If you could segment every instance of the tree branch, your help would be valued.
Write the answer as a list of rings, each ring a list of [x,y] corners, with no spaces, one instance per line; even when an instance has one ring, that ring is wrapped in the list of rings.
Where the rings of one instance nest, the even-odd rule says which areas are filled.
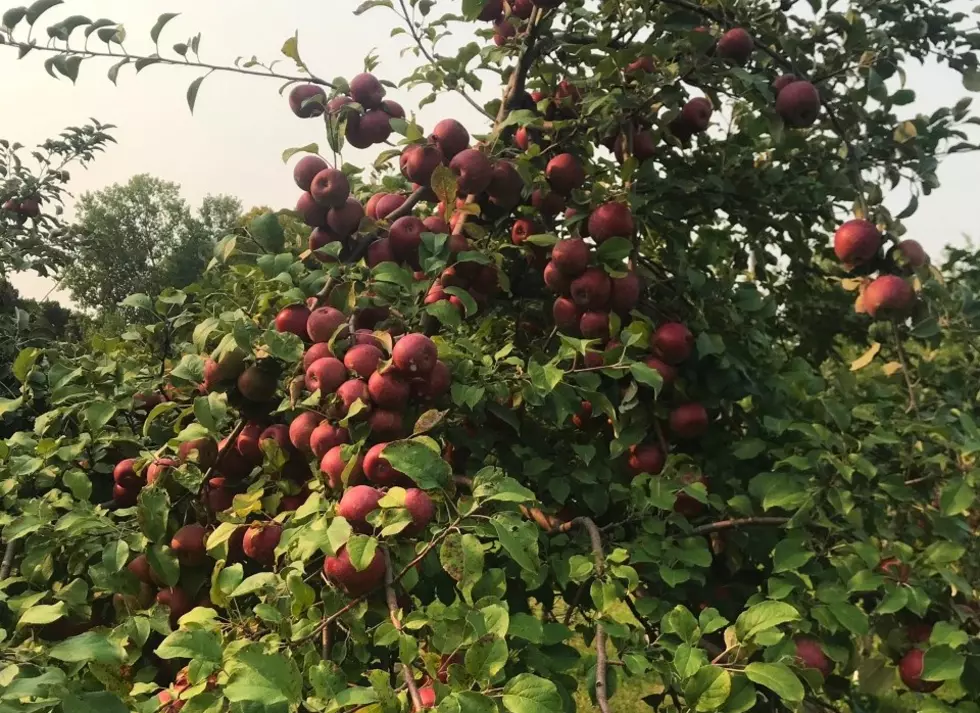
[[[595,628],[596,668],[596,678],[595,687],[597,704],[601,713],[610,713],[607,689],[607,669],[606,636],[603,623],[597,620]],[[600,531],[593,520],[587,517],[575,518],[572,522],[585,528],[589,534],[597,576],[601,577],[604,573],[605,563]]]
[[[893,319],[892,323],[894,338],[900,362],[909,397],[909,405],[908,409],[914,410],[918,417],[919,411],[918,403],[911,378],[909,360],[903,344],[897,321]]]
[[[4,553],[2,563],[0,563],[0,580],[6,579],[9,575],[12,568],[14,556],[16,551],[16,541],[12,540],[7,543]]]
[[[389,549],[383,548],[385,567],[385,589],[387,606],[392,623],[396,630],[401,631],[403,627],[398,615],[399,607],[397,601],[397,597],[394,587],[394,575]],[[410,667],[403,665],[402,670],[412,703],[414,712],[418,713],[424,708]]]
[[[119,61],[128,58],[133,64],[143,61],[180,67],[188,67],[213,71],[225,72],[285,80],[291,82],[301,82],[319,85],[332,89],[337,88],[332,83],[312,75],[304,76],[281,74],[269,71],[252,70],[248,68],[213,64],[183,59],[173,59],[155,56],[121,55],[90,50],[78,50],[67,48],[48,47],[34,44],[11,42],[1,46],[20,50],[21,47],[31,47],[31,52],[43,52],[87,58],[107,58]]]
[[[761,516],[757,517],[751,517],[725,520],[700,526],[693,529],[691,535],[701,535],[730,529],[734,529],[746,526],[761,525],[773,525],[775,526],[784,525],[790,521],[790,518],[784,517],[768,517]]]

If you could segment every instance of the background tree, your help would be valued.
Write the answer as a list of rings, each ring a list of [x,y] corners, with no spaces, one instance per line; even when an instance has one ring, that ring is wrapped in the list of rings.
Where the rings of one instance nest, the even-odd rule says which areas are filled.
[[[947,2],[801,4],[464,0],[445,14],[429,2],[369,0],[357,12],[393,12],[421,65],[404,82],[467,95],[499,76],[502,94],[481,107],[488,125],[468,128],[450,117],[428,128],[409,119],[395,88],[370,72],[328,81],[312,74],[291,37],[282,51],[309,80],[291,88],[287,106],[300,119],[323,121],[331,167],[315,145],[286,151],[298,191],[296,212],[311,230],[304,246],[288,242],[281,215],[262,213],[220,241],[200,283],[125,297],[142,316],[121,333],[95,333],[91,350],[25,349],[15,359],[20,391],[0,408],[30,424],[0,448],[3,539],[3,702],[36,710],[421,713],[570,713],[577,708],[678,713],[974,711],[980,696],[980,549],[976,532],[978,331],[976,256],[962,250],[934,263],[901,223],[936,186],[935,167],[945,153],[971,149],[969,101],[927,116],[907,116],[901,64],[934,55],[977,88],[976,37]],[[296,79],[254,59],[219,69],[197,57],[198,38],[160,49],[167,14],[152,29],[153,54],[137,54],[123,26],[73,15],[51,25],[42,45],[37,21],[54,2],[5,12],[5,42],[68,78],[95,62],[158,64]],[[898,215],[883,206],[884,188],[905,181],[917,198]],[[341,163],[347,145],[384,147],[370,170]],[[108,48],[72,38],[82,26]]]
[[[78,235],[72,262],[65,271],[63,283],[78,303],[87,307],[103,310],[112,309],[127,296],[135,292],[157,293],[167,286],[185,287],[195,281],[204,271],[216,240],[236,225],[242,207],[236,199],[224,196],[207,197],[196,216],[181,196],[179,185],[144,174],[135,176],[125,185],[116,184],[96,192],[83,194],[78,201],[75,231]]]
[[[65,199],[70,197],[66,186],[70,178],[69,168],[75,165],[84,167],[114,139],[109,132],[115,127],[93,120],[90,124],[65,129],[57,138],[49,139],[31,150],[19,143],[0,137],[0,276],[15,271],[34,269],[41,275],[58,274],[72,255],[72,237],[63,217]]]

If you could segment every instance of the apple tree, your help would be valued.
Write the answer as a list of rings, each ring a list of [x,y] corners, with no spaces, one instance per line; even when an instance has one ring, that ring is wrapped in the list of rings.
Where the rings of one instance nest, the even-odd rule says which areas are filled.
[[[371,56],[358,76],[327,80],[311,72],[294,37],[283,44],[293,75],[255,59],[220,67],[199,60],[200,35],[162,50],[175,15],[163,14],[150,32],[153,51],[137,54],[121,24],[72,14],[40,30],[56,0],[4,13],[3,44],[68,79],[104,61],[114,82],[126,66],[172,65],[200,72],[187,89],[191,110],[205,77],[227,71],[286,81],[288,111],[324,126],[323,143],[285,150],[299,197],[293,210],[256,214],[217,244],[206,274],[194,286],[126,297],[122,304],[142,315],[121,333],[100,332],[81,350],[53,344],[21,350],[12,367],[21,391],[0,401],[0,415],[30,423],[0,445],[4,554],[0,580],[0,711],[404,711],[550,713],[595,707],[602,711],[976,711],[980,693],[980,612],[975,509],[980,310],[977,257],[964,249],[931,259],[902,223],[935,188],[942,156],[973,149],[968,99],[929,115],[910,115],[905,66],[930,57],[977,90],[977,35],[951,2],[752,2],[525,0],[370,0],[355,11],[393,19],[418,66],[399,82],[387,81]],[[487,118],[481,127],[449,117],[425,128],[397,100],[404,85],[458,93]],[[342,160],[346,147],[382,147],[373,165],[359,168]],[[884,206],[885,194],[901,184],[914,198],[899,214]],[[298,217],[309,227],[307,243],[296,248],[283,229]],[[479,102],[499,82],[500,98]]]

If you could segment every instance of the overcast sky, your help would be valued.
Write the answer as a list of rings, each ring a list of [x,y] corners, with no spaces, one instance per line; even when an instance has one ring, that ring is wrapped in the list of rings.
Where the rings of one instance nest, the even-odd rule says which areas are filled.
[[[238,197],[245,206],[291,207],[297,199],[290,168],[281,163],[281,150],[317,141],[325,147],[322,121],[296,119],[278,93],[279,81],[221,73],[210,76],[200,88],[194,115],[190,114],[185,101],[186,86],[201,73],[191,68],[153,66],[134,76],[132,66],[121,70],[118,88],[105,77],[111,61],[89,60],[83,63],[77,85],[47,76],[40,54],[18,61],[15,51],[0,45],[0,74],[4,79],[0,137],[32,145],[58,133],[64,126],[84,123],[90,116],[118,126],[114,133],[117,141],[85,171],[74,170],[70,187],[75,194],[128,180],[133,174],[145,172],[181,184],[185,198],[194,206],[207,194],[225,193]],[[107,18],[125,24],[129,52],[147,52],[149,31],[161,12],[181,12],[165,29],[160,46],[166,48],[201,31],[201,60],[218,64],[231,63],[237,56],[278,59],[283,41],[298,30],[300,51],[313,72],[321,77],[352,76],[362,70],[364,54],[375,48],[381,61],[374,73],[395,82],[407,74],[411,56],[399,56],[409,40],[404,36],[388,37],[398,18],[382,7],[355,18],[356,1],[247,0],[225,3],[176,0],[134,3],[130,0],[70,0],[41,17],[45,26],[71,13]],[[907,221],[909,234],[937,254],[945,243],[961,242],[964,234],[976,236],[977,186],[980,176],[980,154],[951,156],[938,172],[943,187],[921,202],[918,213]],[[967,94],[957,73],[934,67],[909,66],[907,85],[917,91],[917,102],[904,108],[909,117],[954,103]],[[455,116],[477,133],[486,128],[476,111],[455,95],[448,93],[419,113],[418,119],[426,130],[444,116]],[[43,297],[54,287],[52,281],[26,274],[14,276],[14,283],[25,297]],[[389,90],[388,95],[410,110],[424,93]],[[378,151],[345,151],[345,159],[358,164],[373,159]],[[908,192],[889,196],[889,204],[896,212],[907,204]],[[455,0],[440,0],[433,14],[459,5]],[[294,73],[288,58],[276,68],[282,73]],[[488,82],[486,99],[500,89]],[[459,24],[460,32],[472,33],[474,25]],[[67,296],[55,290],[50,297],[67,300]],[[964,0],[963,9],[968,13],[973,5]]]

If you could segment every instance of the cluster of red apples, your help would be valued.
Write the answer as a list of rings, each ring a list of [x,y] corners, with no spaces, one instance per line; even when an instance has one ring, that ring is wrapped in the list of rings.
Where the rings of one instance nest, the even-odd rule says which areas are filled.
[[[835,254],[847,270],[872,271],[878,269],[888,269],[899,271],[904,268],[919,269],[929,264],[928,255],[916,240],[904,240],[897,243],[884,261],[881,256],[883,235],[875,224],[865,219],[857,218],[844,223],[835,231],[834,242]],[[865,312],[874,318],[894,318],[907,316],[915,302],[915,292],[908,280],[899,275],[886,273],[864,283],[856,307],[860,311]]]
[[[218,442],[208,436],[182,442],[175,457],[157,457],[147,462],[131,458],[120,461],[114,469],[114,501],[121,507],[135,506],[140,491],[148,485],[173,488],[171,471],[190,461],[207,476],[200,497],[209,519],[233,507],[235,495],[244,492],[275,449],[284,456],[275,472],[269,474],[278,492],[278,514],[294,511],[307,500],[315,480],[309,459],[319,462],[322,488],[341,495],[335,513],[345,518],[355,531],[369,533],[374,529],[367,519],[388,491],[408,514],[401,533],[412,537],[424,531],[435,514],[435,505],[427,493],[390,465],[383,452],[390,441],[406,435],[405,412],[414,405],[427,406],[448,391],[452,380],[448,366],[438,358],[436,345],[424,334],[411,333],[396,337],[388,355],[383,350],[383,340],[367,329],[349,334],[350,322],[342,312],[331,307],[310,308],[305,305],[289,305],[278,313],[274,322],[277,330],[299,335],[307,344],[303,362],[306,389],[321,396],[318,408],[302,411],[288,423],[270,423],[267,416],[254,416],[233,436]],[[227,540],[228,561],[249,563],[252,568],[273,568],[283,528],[277,520],[265,519],[238,526]],[[137,556],[128,567],[141,583],[140,596],[126,602],[127,606],[144,608],[156,601],[170,610],[172,626],[193,607],[207,602],[194,599],[180,584],[167,588],[144,555]],[[234,385],[249,399],[278,391],[278,379],[263,373],[262,379],[272,379],[271,387],[250,383],[258,378],[235,351],[219,360],[206,360],[203,390],[213,391]],[[331,581],[352,596],[363,595],[381,583],[385,569],[380,550],[366,569],[356,569],[344,547],[324,561],[324,572]],[[206,544],[210,530],[200,523],[190,523],[175,532],[170,544],[182,567],[200,567],[208,564]],[[363,455],[350,432],[356,428],[363,434],[359,441],[369,446]]]
[[[12,197],[3,202],[2,207],[2,212],[13,215],[18,222],[23,222],[29,218],[37,218],[40,214],[40,203],[39,199],[31,197],[19,199],[20,198]]]

